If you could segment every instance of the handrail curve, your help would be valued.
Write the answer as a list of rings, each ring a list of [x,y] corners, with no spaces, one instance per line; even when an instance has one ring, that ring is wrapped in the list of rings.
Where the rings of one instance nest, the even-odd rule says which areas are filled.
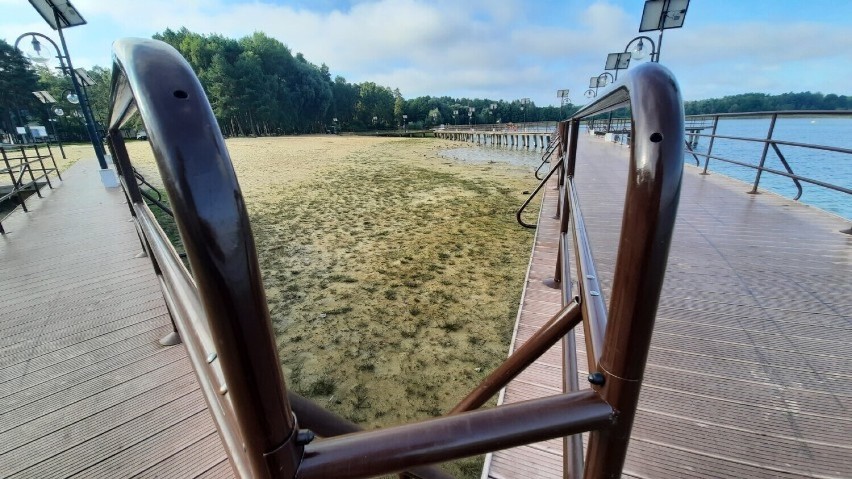
[[[284,444],[294,441],[296,425],[289,404],[272,331],[253,239],[239,185],[219,128],[202,87],[190,66],[173,47],[159,41],[144,39],[120,39],[113,44],[114,57],[109,131],[114,133],[138,111],[146,127],[157,163],[193,273],[201,308],[215,343],[215,351],[207,353],[219,358],[226,388],[238,429],[221,422],[216,425],[241,446],[228,451],[240,475],[262,477],[279,468],[296,471],[298,457],[277,454]],[[219,406],[218,398],[206,397],[212,410]],[[188,348],[191,355],[200,355],[206,351]],[[111,134],[111,144],[117,135]]]
[[[555,275],[563,290],[563,307],[566,298],[571,298],[571,280],[565,277],[572,243],[577,262],[577,282],[582,309],[592,387],[619,413],[618,423],[613,428],[591,432],[587,451],[585,477],[618,477],[623,466],[662,286],[681,188],[685,142],[683,105],[678,85],[670,71],[656,63],[648,63],[633,69],[596,100],[579,111],[567,121],[571,128],[559,130],[570,137],[562,140],[567,148],[563,180],[560,187],[562,219],[560,227],[560,246]],[[632,138],[621,232],[614,271],[608,311],[603,309],[603,296],[594,267],[594,261],[577,200],[577,185],[580,179],[574,174],[578,160],[577,147],[581,119],[625,106],[630,106]],[[578,441],[566,442],[566,459],[577,456]],[[566,467],[578,472],[580,465],[567,463]]]
[[[499,366],[446,417],[366,432],[304,399],[288,393],[281,371],[246,209],[228,152],[204,91],[188,63],[171,46],[155,40],[125,39],[115,42],[109,143],[142,243],[161,282],[168,308],[187,350],[235,472],[242,477],[364,477],[406,471],[418,477],[446,477],[438,470],[420,466],[571,434],[575,445],[580,432],[591,431],[586,478],[618,475],[623,464],[663,278],[678,199],[683,165],[683,111],[678,87],[670,72],[656,63],[635,68],[607,94],[559,126],[559,164],[551,164],[551,174],[560,174],[561,248],[573,237],[579,268],[596,277],[591,248],[580,216],[574,175],[577,158],[577,138],[580,118],[630,103],[634,133],[622,231],[608,313],[596,278],[580,278],[577,296],[571,295],[569,278],[562,280],[564,309],[527,340],[528,345]],[[576,391],[484,410],[475,410],[580,321],[597,331],[590,353],[595,379],[592,390]],[[193,274],[189,275],[143,199],[119,128],[137,112],[141,115]],[[335,436],[311,443],[312,434],[300,429],[300,423]],[[561,252],[557,271],[567,271],[568,252]]]

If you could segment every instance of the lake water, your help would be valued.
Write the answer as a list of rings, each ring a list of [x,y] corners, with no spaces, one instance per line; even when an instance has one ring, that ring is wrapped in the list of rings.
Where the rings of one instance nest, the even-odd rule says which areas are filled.
[[[852,149],[852,117],[801,117],[787,118],[781,117],[776,122],[773,138],[779,140]],[[779,149],[796,175],[852,189],[852,154],[848,154],[779,145]],[[480,162],[502,162],[534,168],[539,165],[542,151],[502,147],[472,147],[445,150],[442,155],[463,161]],[[802,181],[803,193],[799,201],[815,206],[848,219],[852,219],[852,195],[832,190]],[[758,166],[763,150],[763,143],[716,139],[713,146],[712,155]],[[767,118],[720,119],[716,134],[752,138],[766,138],[771,118]],[[708,168],[711,174],[724,174],[745,182],[744,191],[749,191],[757,170],[712,159]],[[769,190],[792,199],[798,192],[791,178],[764,172],[761,177],[759,190]],[[770,146],[764,167],[784,171],[784,167]],[[707,153],[709,138],[701,138],[695,152]],[[695,159],[690,155],[686,155],[685,161],[695,166]],[[699,156],[703,168],[705,159]]]

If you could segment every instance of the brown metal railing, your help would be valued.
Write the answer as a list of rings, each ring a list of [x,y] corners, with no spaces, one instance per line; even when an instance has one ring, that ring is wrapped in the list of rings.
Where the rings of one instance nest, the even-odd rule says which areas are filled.
[[[807,150],[815,150],[852,155],[852,149],[811,143],[788,141],[775,137],[775,127],[778,119],[800,117],[852,117],[852,112],[836,110],[788,111],[752,112],[692,115],[685,118],[686,140],[686,152],[695,162],[695,166],[701,166],[703,160],[703,175],[709,174],[711,160],[747,168],[754,170],[755,174],[749,193],[757,193],[764,173],[789,178],[797,190],[792,200],[799,200],[803,193],[803,182],[847,194],[852,194],[852,189],[826,181],[797,174],[786,155],[781,151],[781,147],[789,147]],[[767,118],[769,122],[765,138],[758,138],[717,134],[720,119]],[[759,143],[764,146],[756,164],[745,159],[724,157],[713,152],[717,139],[748,143]],[[611,132],[630,134],[629,118],[612,118],[610,128],[606,118],[597,118],[585,122],[588,129],[602,133]],[[765,167],[770,148],[784,170]],[[708,139],[707,147],[703,151],[696,148],[701,138]]]
[[[541,121],[537,122],[514,122],[500,123],[478,124],[474,125],[464,124],[451,125],[445,124],[443,128],[432,128],[436,131],[453,132],[501,132],[524,133],[539,133],[552,131],[559,122],[554,121]]]
[[[185,346],[235,473],[241,477],[266,478],[364,477],[405,471],[416,477],[445,477],[444,473],[427,465],[558,437],[573,436],[567,457],[578,457],[579,432],[592,431],[585,477],[616,475],[622,468],[662,281],[679,192],[683,149],[683,117],[679,92],[670,72],[654,63],[633,70],[612,91],[560,126],[559,155],[565,163],[551,169],[560,173],[563,230],[557,276],[563,286],[564,308],[444,417],[368,432],[307,400],[287,392],[273,336],[252,235],[237,179],[213,113],[198,81],[187,62],[170,46],[154,40],[126,39],[115,42],[109,142],[142,243],[157,273],[176,329]],[[595,272],[574,188],[577,130],[582,116],[630,103],[639,139],[633,146],[622,237],[608,319],[598,284],[590,279],[581,279],[578,295],[572,295],[568,279],[567,228],[572,221],[580,269],[589,277]],[[577,391],[576,361],[567,361],[566,393],[484,410],[476,410],[552,345],[565,338],[580,321],[590,331],[594,389]],[[120,128],[138,111],[145,125],[193,275],[189,275],[141,195]],[[575,461],[568,470],[578,472],[582,466]],[[315,433],[326,438],[311,443]]]
[[[707,152],[696,151],[692,148],[688,148],[688,152],[694,156],[704,157],[704,165],[703,174],[708,174],[709,165],[711,159],[756,170],[751,193],[757,193],[761,177],[764,172],[790,178],[797,189],[797,193],[793,199],[798,200],[803,193],[802,182],[808,183],[847,194],[852,194],[852,189],[820,180],[799,175],[795,173],[779,146],[787,146],[852,155],[852,149],[821,145],[780,140],[773,137],[776,123],[778,118],[791,117],[841,116],[848,117],[852,114],[848,111],[777,111],[771,112],[736,113],[708,115],[697,115],[693,117],[696,122],[703,121],[712,132],[708,134],[697,132],[690,134],[696,139],[695,144],[698,138],[709,138]],[[752,138],[717,134],[719,120],[727,118],[758,118],[767,116],[770,120],[765,138]],[[713,147],[716,139],[720,139],[763,144],[762,154],[757,165],[752,164],[744,161],[721,157],[713,154]],[[784,171],[771,168],[765,166],[770,146],[783,167]]]
[[[535,179],[542,180],[543,178],[539,176],[540,171],[544,165],[549,163],[553,155],[559,148],[559,137],[555,128],[549,138],[544,152],[543,152],[540,164],[536,169],[534,173]]]

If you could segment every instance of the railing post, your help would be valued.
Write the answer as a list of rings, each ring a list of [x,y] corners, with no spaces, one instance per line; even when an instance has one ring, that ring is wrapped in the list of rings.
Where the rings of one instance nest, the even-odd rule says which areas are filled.
[[[661,67],[644,65],[633,71],[636,87],[630,94],[634,131],[631,149],[621,231],[613,279],[603,348],[597,368],[592,387],[618,414],[615,425],[611,428],[592,432],[589,436],[585,474],[587,478],[620,477],[625,460],[663,283],[681,189],[685,146],[683,108],[679,88],[669,73]]]
[[[298,438],[298,425],[290,406],[270,319],[254,242],[245,205],[227,149],[201,84],[189,65],[174,48],[156,40],[122,39],[113,43],[114,62],[110,127],[114,139],[120,128],[135,112],[139,112],[153,144],[166,147],[153,149],[165,189],[168,194],[197,289],[198,307],[186,314],[205,317],[224,382],[219,384],[218,396],[227,394],[227,414],[219,417],[214,414],[222,441],[228,444],[232,462],[245,478],[294,478],[304,451],[304,441]],[[222,411],[221,399],[208,389],[203,393],[211,409]],[[124,162],[121,167],[129,189],[135,184],[130,165]],[[196,369],[197,374],[211,384],[210,371]],[[189,353],[197,362],[202,351],[193,348]],[[112,144],[119,154],[119,141]]]
[[[568,140],[568,145],[565,176],[574,176],[575,171],[578,137],[579,135],[580,121],[576,119],[570,121],[570,137]]]
[[[772,138],[777,118],[777,113],[774,113],[772,116],[769,128],[763,150],[759,165],[757,171],[755,179],[752,190],[747,193],[752,194],[758,194],[758,187],[761,176],[764,166],[769,146],[769,142]]]
[[[710,140],[708,146],[707,156],[705,158],[705,163],[704,168],[701,174],[704,175],[709,175],[708,170],[709,163],[712,152],[713,144],[714,146],[715,137],[719,120],[719,115],[714,115],[713,125]]]

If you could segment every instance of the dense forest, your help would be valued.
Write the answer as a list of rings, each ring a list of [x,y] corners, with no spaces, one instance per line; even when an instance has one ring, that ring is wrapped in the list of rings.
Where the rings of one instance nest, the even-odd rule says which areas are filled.
[[[259,32],[238,40],[230,39],[217,35],[202,35],[183,29],[178,31],[168,30],[154,37],[172,45],[189,61],[207,91],[214,111],[225,133],[230,135],[297,133],[317,133],[336,127],[345,130],[394,129],[404,125],[414,128],[423,128],[445,123],[493,123],[498,120],[519,122],[524,120],[524,112],[517,100],[511,102],[483,99],[420,97],[406,101],[399,90],[369,82],[353,84],[341,76],[332,77],[328,65],[313,65],[300,52],[293,55],[289,48],[279,41]],[[558,107],[539,107],[531,104],[526,107],[526,121],[557,120],[560,114]],[[473,115],[469,115],[469,108],[475,108]],[[497,108],[489,109],[493,102]]]
[[[805,92],[801,93],[786,93],[778,95],[772,95],[760,93],[749,93],[704,100],[692,101],[685,101],[684,106],[686,115],[718,113],[752,112],[794,110],[847,110],[852,109],[852,98],[842,95]]]
[[[522,105],[519,100],[476,99],[426,96],[405,100],[400,90],[370,82],[351,83],[341,76],[333,76],[328,65],[314,65],[300,53],[294,53],[283,43],[260,32],[237,40],[218,35],[202,35],[183,28],[177,31],[168,29],[153,36],[172,45],[186,58],[201,80],[224,134],[233,136],[319,133],[333,130],[357,131],[399,128],[404,125],[412,129],[428,128],[443,124],[467,124],[551,121],[565,118],[578,109],[576,105],[539,107],[533,103]],[[7,43],[0,39],[0,131],[11,133],[24,124],[56,124],[62,137],[74,140],[85,140],[86,134],[78,108],[64,99],[71,86],[69,80],[46,66],[33,66]],[[774,95],[751,93],[685,103],[686,114],[694,114],[787,110],[847,110],[852,108],[852,100],[844,95],[805,92]],[[88,92],[96,119],[103,127],[107,120],[111,71],[99,66],[88,71],[97,83]],[[38,90],[47,90],[59,101],[50,106],[40,104],[31,93]],[[52,111],[57,107],[62,108],[64,116],[58,116]],[[57,121],[47,123],[48,117]]]

